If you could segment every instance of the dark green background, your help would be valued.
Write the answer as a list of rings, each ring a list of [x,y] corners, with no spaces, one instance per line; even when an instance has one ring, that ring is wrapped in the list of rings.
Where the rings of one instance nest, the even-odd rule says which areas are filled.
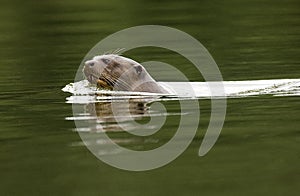
[[[218,1],[214,0],[194,1],[96,1],[46,0],[42,1],[0,0],[0,6],[0,108],[0,195],[296,195],[300,190],[300,169],[299,132],[300,101],[299,97],[273,97],[267,96],[228,100],[228,112],[222,134],[213,149],[204,157],[198,157],[197,153],[209,118],[209,100],[199,100],[201,108],[201,123],[197,135],[186,152],[170,164],[156,170],[138,173],[119,170],[102,163],[83,146],[72,146],[81,139],[74,130],[74,122],[64,120],[72,114],[71,104],[65,104],[65,99],[69,94],[61,92],[61,88],[74,80],[75,73],[83,57],[98,41],[115,32],[132,26],[149,24],[170,26],[183,31],[195,37],[207,48],[217,62],[225,80],[238,80],[280,78],[300,78],[299,66],[300,62],[300,2],[296,0],[236,0]],[[183,62],[178,66],[194,81],[201,81],[202,77],[187,67],[191,67],[177,56],[152,49],[133,50],[130,56],[140,61],[155,59],[166,61]],[[179,112],[179,107],[176,102],[169,102],[165,105],[172,112]],[[172,124],[161,131],[173,130]]]

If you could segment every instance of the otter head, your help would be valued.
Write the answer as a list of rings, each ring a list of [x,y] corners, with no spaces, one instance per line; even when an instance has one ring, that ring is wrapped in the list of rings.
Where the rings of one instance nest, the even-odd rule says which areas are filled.
[[[100,88],[111,89],[125,91],[133,91],[156,92],[164,92],[161,88],[155,81],[148,73],[142,65],[130,59],[117,55],[110,54],[108,55],[104,55],[96,56],[91,60],[86,61],[84,67],[83,71],[87,79],[90,83],[95,84]]]

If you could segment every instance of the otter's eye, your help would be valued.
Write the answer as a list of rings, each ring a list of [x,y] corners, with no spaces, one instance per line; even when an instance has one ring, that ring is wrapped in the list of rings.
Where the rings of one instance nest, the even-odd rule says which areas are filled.
[[[108,59],[103,58],[101,59],[103,63],[108,64],[110,63],[110,60]]]
[[[142,72],[142,67],[140,66],[136,66],[134,67],[138,75],[139,74]]]

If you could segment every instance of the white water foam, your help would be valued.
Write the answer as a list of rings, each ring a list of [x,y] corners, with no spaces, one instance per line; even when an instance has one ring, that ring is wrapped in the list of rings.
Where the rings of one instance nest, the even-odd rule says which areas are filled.
[[[171,89],[171,92],[177,92],[169,95],[141,92],[110,91],[106,90],[99,90],[94,86],[90,85],[86,79],[78,82],[69,84],[64,87],[62,91],[71,93],[73,95],[67,98],[67,102],[72,103],[85,103],[98,102],[110,100],[110,101],[126,99],[134,97],[136,99],[153,99],[163,97],[159,99],[166,100],[172,99],[217,98],[224,97],[224,94],[220,91],[212,95],[209,86],[220,82],[160,82],[158,83],[167,89]],[[234,98],[254,96],[264,95],[283,96],[300,96],[300,79],[274,79],[272,80],[258,80],[236,81],[225,81],[221,82],[223,84],[226,98]],[[192,93],[190,89],[195,90]],[[188,85],[191,88],[187,88]]]

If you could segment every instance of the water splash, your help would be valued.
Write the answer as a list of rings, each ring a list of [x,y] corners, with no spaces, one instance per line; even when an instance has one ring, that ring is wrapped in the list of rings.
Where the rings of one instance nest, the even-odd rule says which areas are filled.
[[[144,101],[161,100],[167,101],[168,100],[197,99],[206,99],[221,98],[225,96],[216,94],[212,97],[209,87],[209,83],[217,83],[215,82],[159,82],[159,84],[166,88],[171,89],[171,92],[177,92],[169,95],[143,92],[129,92],[119,91],[99,90],[94,86],[90,85],[86,79],[78,82],[69,84],[64,87],[62,91],[71,93],[73,95],[67,98],[67,103],[87,103],[111,101],[116,100],[120,101],[123,99],[133,98],[138,99],[143,99]],[[222,83],[224,86],[226,98],[240,98],[252,96],[266,95],[281,96],[300,96],[300,79],[275,79],[273,80],[258,80],[236,81],[223,81]],[[186,87],[187,85],[191,85],[194,91],[194,93],[189,92]]]

